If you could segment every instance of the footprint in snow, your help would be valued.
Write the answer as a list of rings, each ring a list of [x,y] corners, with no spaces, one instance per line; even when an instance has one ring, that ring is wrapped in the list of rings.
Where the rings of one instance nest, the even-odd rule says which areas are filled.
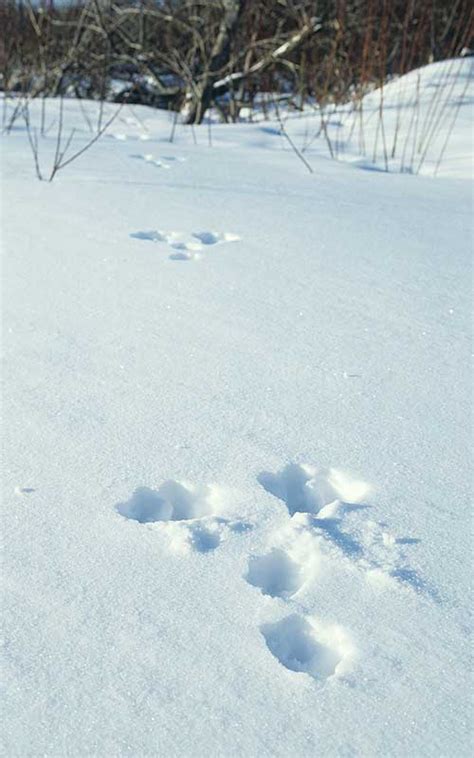
[[[201,232],[194,232],[192,235],[205,245],[213,245],[221,243],[230,242],[235,242],[240,240],[240,238],[237,234],[229,232],[205,231]]]
[[[293,596],[301,587],[305,580],[305,573],[302,565],[293,559],[286,550],[279,548],[272,548],[266,555],[250,556],[248,564],[248,570],[245,578],[248,583],[260,589],[263,595],[285,598]]]
[[[171,545],[176,550],[191,548],[202,553],[211,551],[218,547],[224,536],[229,532],[243,531],[251,526],[241,521],[233,521],[220,515],[224,509],[223,494],[218,486],[212,485],[197,487],[172,480],[167,480],[156,490],[146,487],[138,487],[128,501],[117,504],[116,511],[125,518],[143,524],[165,522]]]
[[[129,234],[131,238],[142,240],[146,240],[156,242],[162,241],[163,242],[167,242],[167,237],[165,233],[157,230],[151,230],[147,231],[140,231]]]
[[[339,512],[338,498],[344,497],[349,500],[360,500],[369,489],[364,483],[354,481],[332,469],[326,471],[303,465],[289,464],[277,473],[263,472],[256,478],[265,490],[285,503],[289,516],[287,524],[274,535],[268,551],[262,555],[250,555],[244,580],[249,584],[258,588],[262,594],[283,602],[291,608],[296,604],[301,610],[300,593],[313,580],[317,580],[323,561],[327,560],[322,545],[324,538],[313,522],[325,519],[334,519]],[[348,632],[338,625],[325,622],[311,614],[294,613],[275,622],[263,623],[259,628],[268,649],[281,665],[291,671],[307,675],[319,683],[342,676],[350,669],[355,650]]]
[[[410,537],[395,537],[388,532],[385,524],[364,518],[367,505],[362,503],[369,490],[368,485],[335,469],[324,470],[308,465],[289,464],[275,473],[264,471],[256,479],[268,493],[284,502],[288,513],[287,524],[275,533],[267,553],[249,556],[244,580],[265,595],[298,611],[278,620],[261,623],[260,630],[267,648],[279,663],[290,671],[307,675],[319,683],[343,677],[350,671],[356,654],[350,633],[338,624],[329,623],[309,612],[303,613],[305,588],[329,570],[333,561],[347,560],[371,582],[382,588],[390,583],[403,583],[418,592],[428,593],[435,600],[437,596],[407,563],[402,548],[420,543],[418,539]],[[196,486],[168,479],[157,490],[146,487],[138,487],[128,501],[117,503],[116,510],[123,518],[142,524],[155,524],[167,534],[171,549],[204,553],[213,552],[230,533],[242,533],[253,527],[243,520],[230,520],[224,516],[225,502],[223,490],[215,485]],[[19,494],[35,491],[31,488],[16,488]],[[141,232],[147,235],[163,234],[158,232]]]
[[[198,258],[199,254],[202,249],[202,245],[195,242],[176,241],[169,242],[170,246],[177,252],[170,254],[169,258],[173,260],[190,260],[194,258]]]
[[[289,517],[285,526],[274,533],[268,553],[250,556],[244,579],[263,593],[299,611],[275,622],[261,624],[260,630],[269,651],[288,670],[308,675],[318,682],[343,677],[351,668],[356,652],[349,632],[339,625],[327,623],[312,614],[306,615],[300,612],[305,603],[304,592],[306,587],[330,570],[334,561],[343,567],[345,563],[362,572],[367,581],[381,588],[403,584],[438,601],[437,593],[409,566],[403,548],[420,543],[418,539],[410,537],[393,537],[384,523],[365,518],[368,507],[364,502],[369,491],[368,485],[336,469],[319,469],[313,466],[290,463],[275,473],[264,471],[256,479],[267,492],[285,503]]]
[[[332,677],[342,675],[349,667],[351,659],[354,654],[354,648],[346,631],[337,625],[327,624],[314,617],[305,618],[297,614],[293,614],[275,623],[263,624],[260,629],[268,648],[273,655],[283,666],[291,671],[307,674],[320,683]]]
[[[169,257],[173,260],[190,260],[199,258],[200,254],[204,247],[208,246],[239,241],[240,239],[239,235],[231,232],[219,232],[213,231],[191,232],[191,240],[186,233],[178,231],[148,230],[130,233],[130,237],[135,239],[144,240],[155,242],[163,242],[170,246],[173,250]]]
[[[151,153],[147,153],[143,154],[134,154],[130,155],[131,158],[139,160],[143,160],[145,162],[155,166],[155,167],[167,170],[171,168],[170,164],[177,163],[182,163],[186,162],[186,158],[182,156],[161,156],[157,158]]]
[[[131,135],[124,133],[109,133],[107,136],[118,141],[136,140],[143,141],[148,141],[150,138],[150,136],[146,134],[135,135]]]
[[[208,486],[197,488],[186,485],[173,480],[167,480],[156,490],[146,487],[140,487],[136,489],[129,501],[117,504],[117,510],[122,516],[143,523],[162,521],[185,521],[215,514],[219,509],[219,501],[218,490]]]
[[[259,474],[257,478],[262,487],[270,493],[284,502],[291,517],[298,512],[316,514],[320,513],[325,507],[336,501],[351,504],[359,504],[369,492],[369,487],[363,482],[352,480],[336,469],[319,470],[312,466],[306,465],[288,464],[281,471],[274,473],[264,471]]]
[[[256,479],[268,493],[284,502],[291,518],[290,524],[299,534],[316,540],[314,556],[322,548],[328,547],[352,561],[356,567],[364,571],[369,581],[382,585],[395,581],[437,599],[437,593],[409,564],[403,548],[419,543],[415,538],[397,538],[387,530],[386,525],[366,517],[369,506],[364,502],[371,488],[365,482],[354,479],[337,469],[321,469],[308,465],[301,465],[290,463],[276,473],[262,471]]]
[[[170,165],[162,160],[156,158],[150,153],[146,154],[134,154],[129,157],[139,160],[143,160],[145,162],[155,166],[155,167],[167,170],[170,169]]]
[[[161,156],[161,159],[165,161],[172,162],[177,162],[182,163],[187,161],[187,158],[183,156],[173,156],[167,155],[169,156]]]

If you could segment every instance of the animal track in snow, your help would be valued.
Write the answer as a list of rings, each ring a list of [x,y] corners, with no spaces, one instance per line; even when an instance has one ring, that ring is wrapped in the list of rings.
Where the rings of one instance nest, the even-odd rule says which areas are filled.
[[[213,245],[228,242],[235,242],[240,240],[240,238],[237,234],[228,232],[204,231],[202,232],[193,233],[194,237],[200,240],[201,243],[205,245]]]
[[[150,138],[150,136],[146,134],[134,135],[123,133],[109,133],[107,136],[118,141],[137,140],[144,141],[148,141]]]
[[[324,623],[317,619],[311,617],[305,618],[297,614],[293,614],[275,623],[263,624],[260,629],[269,650],[279,662],[289,670],[307,674],[316,680],[322,682],[333,676],[342,675],[347,669],[354,652],[353,646],[347,634],[341,627]]]
[[[316,539],[318,552],[330,545],[366,573],[367,579],[380,586],[395,581],[409,586],[416,591],[425,593],[437,600],[437,593],[418,573],[409,566],[404,550],[404,546],[416,544],[418,540],[411,538],[396,538],[381,524],[373,520],[360,517],[369,507],[364,501],[370,489],[366,483],[352,479],[341,471],[331,468],[326,470],[307,465],[289,464],[277,473],[263,472],[256,478],[266,491],[284,501],[295,527]]]
[[[219,509],[219,499],[217,490],[209,486],[198,488],[182,484],[173,480],[168,480],[161,485],[157,491],[144,486],[136,489],[129,501],[117,504],[117,511],[125,517],[143,523],[162,521],[182,521],[194,519],[215,514]]]
[[[327,506],[337,501],[350,504],[360,503],[369,491],[368,486],[362,482],[351,480],[336,469],[320,470],[308,465],[288,464],[280,472],[274,473],[265,471],[260,473],[257,478],[259,483],[271,494],[284,501],[291,516],[298,512],[318,514]]]
[[[137,488],[129,500],[116,505],[117,512],[125,518],[144,524],[161,522],[162,527],[166,529],[172,549],[180,550],[191,548],[202,553],[211,551],[218,547],[224,535],[229,532],[242,532],[252,528],[250,524],[239,520],[233,521],[219,515],[222,510],[222,494],[220,488],[213,485],[198,487],[168,479],[156,490],[146,487]]]
[[[182,156],[169,156],[171,155],[156,157],[151,153],[146,153],[142,154],[140,153],[138,154],[131,154],[130,158],[141,160],[156,166],[159,168],[169,169],[171,168],[170,163],[182,163],[186,162],[186,158]]]
[[[368,505],[364,501],[369,491],[368,485],[332,468],[326,470],[307,465],[290,463],[276,473],[266,471],[259,473],[258,480],[265,490],[285,503],[289,516],[286,526],[278,530],[266,555],[250,556],[245,578],[248,583],[259,588],[262,593],[299,610],[276,622],[262,624],[260,629],[269,650],[281,664],[291,671],[307,674],[319,682],[346,674],[355,656],[355,649],[348,633],[341,626],[325,622],[312,615],[312,608],[306,604],[311,595],[309,583],[325,576],[335,567],[351,581],[355,571],[360,572],[366,581],[383,590],[401,584],[439,600],[435,589],[429,586],[408,564],[403,550],[420,541],[411,537],[394,537],[383,523],[367,518]]]
[[[268,552],[262,555],[253,555],[249,556],[247,571],[244,577],[248,583],[260,589],[262,594],[289,600],[310,580],[319,574],[321,561],[324,557],[314,533],[299,522],[299,517],[306,522],[307,514],[299,514],[289,520],[287,525],[277,531],[274,535]]]
[[[204,246],[209,246],[231,242],[235,242],[241,239],[238,235],[230,232],[218,232],[208,231],[192,233],[190,239],[186,233],[177,231],[148,230],[130,233],[130,237],[135,239],[144,240],[155,242],[163,242],[169,245],[175,251],[168,256],[174,260],[190,260],[200,257],[199,253],[203,250]]]
[[[369,582],[382,588],[402,583],[418,591],[437,596],[407,563],[402,550],[420,541],[410,537],[396,537],[388,531],[385,524],[366,518],[367,505],[363,502],[369,490],[368,485],[332,468],[325,470],[311,466],[291,463],[275,473],[265,471],[259,474],[258,481],[267,492],[283,501],[287,508],[286,525],[275,533],[265,553],[250,555],[244,580],[272,599],[276,609],[287,606],[289,615],[260,624],[260,631],[268,649],[278,662],[290,671],[309,676],[320,684],[343,677],[352,667],[356,652],[350,633],[338,624],[326,621],[314,615],[315,597],[324,590],[324,582],[312,594],[311,581],[323,580],[336,567],[338,576],[353,582],[356,571]],[[171,549],[180,552],[192,550],[204,554],[214,551],[229,534],[245,532],[253,526],[243,521],[226,519],[224,490],[214,485],[196,486],[168,479],[157,489],[138,487],[128,501],[117,503],[116,509],[121,516],[161,531],[167,538]],[[181,241],[179,233],[139,232],[141,239],[154,239],[180,245]]]
[[[167,170],[171,168],[171,166],[163,160],[154,157],[150,152],[146,154],[134,154],[129,157],[139,160],[143,160],[145,162],[155,166],[155,167]]]
[[[168,240],[166,233],[161,231],[155,230],[151,230],[147,231],[140,231],[129,234],[131,238],[142,240],[146,240],[156,242],[167,242]]]
[[[171,522],[165,525],[172,549],[178,552],[184,552],[191,548],[196,551],[202,553],[206,553],[215,550],[220,544],[225,536],[230,532],[236,532],[236,522],[232,522],[225,518],[219,517],[207,517],[205,518],[192,520],[184,522]]]
[[[176,251],[168,256],[173,260],[189,260],[198,257],[199,253],[202,249],[202,244],[195,242],[190,242],[180,241],[177,239],[170,238],[169,245]]]
[[[274,597],[289,597],[295,594],[301,587],[304,581],[304,576],[302,568],[285,550],[278,548],[273,548],[268,554],[259,556],[251,556],[249,560],[246,581],[250,584],[261,589],[262,594]]]
[[[210,528],[200,523],[190,530],[189,535],[189,541],[198,552],[207,552],[216,548],[221,543],[221,536],[217,521],[213,524],[211,524]]]
[[[293,598],[310,579],[318,575],[322,562],[326,559],[324,538],[315,526],[315,522],[334,523],[345,509],[360,507],[348,504],[342,500],[360,501],[369,489],[363,482],[355,482],[334,469],[326,471],[307,466],[289,464],[278,473],[262,472],[257,479],[267,491],[285,502],[290,517],[287,526],[279,530],[268,553],[258,556],[250,556],[245,578],[248,583],[259,588],[262,594],[281,599],[291,607]],[[307,674],[320,683],[346,672],[354,652],[349,636],[340,626],[326,623],[314,617],[294,613],[276,622],[263,624],[260,628],[268,649],[281,664],[291,671]]]
[[[166,156],[161,156],[161,159],[166,161],[173,162],[177,162],[182,163],[187,161],[187,158],[183,156],[172,156],[168,155]]]

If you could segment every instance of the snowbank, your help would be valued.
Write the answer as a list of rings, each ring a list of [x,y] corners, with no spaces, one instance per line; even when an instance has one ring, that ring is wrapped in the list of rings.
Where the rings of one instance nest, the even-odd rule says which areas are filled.
[[[166,114],[124,107],[106,137],[49,183],[36,181],[24,127],[19,123],[2,145],[4,418],[3,607],[4,708],[2,729],[5,755],[262,756],[469,755],[471,744],[468,703],[470,610],[467,557],[470,546],[468,442],[470,389],[467,360],[470,344],[470,185],[446,176],[466,174],[466,112],[463,105],[438,179],[367,171],[323,158],[320,140],[307,153],[315,171],[311,176],[271,124],[201,127],[193,132],[178,125],[170,144],[171,123]],[[88,127],[77,102],[66,102],[65,124],[77,127],[76,146],[88,140]],[[43,166],[54,158],[54,129],[39,142]],[[305,117],[286,121],[294,137],[305,133]],[[48,124],[58,105],[48,102]]]

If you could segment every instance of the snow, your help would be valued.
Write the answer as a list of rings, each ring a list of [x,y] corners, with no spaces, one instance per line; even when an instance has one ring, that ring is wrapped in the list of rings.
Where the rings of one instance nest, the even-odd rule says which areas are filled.
[[[365,169],[472,179],[472,137],[473,71],[472,58],[457,58],[434,63],[392,80],[383,87],[366,94],[362,101],[339,106],[330,104],[321,109],[326,137],[321,127],[321,112],[316,104],[296,115],[292,114],[280,102],[279,109],[285,129],[305,156],[320,155],[331,156]],[[275,96],[264,96],[259,100],[257,111],[252,116],[252,120],[260,120],[277,109]],[[280,137],[280,126],[268,127],[261,129],[269,136]],[[249,118],[248,109],[243,109],[242,116]]]
[[[472,548],[468,505],[471,493],[466,450],[470,434],[470,386],[467,364],[470,347],[471,202],[469,106],[462,106],[438,178],[361,170],[357,163],[328,161],[320,138],[306,154],[315,172],[310,175],[272,123],[224,125],[200,128],[177,126],[173,142],[167,113],[124,107],[106,136],[49,183],[37,181],[21,122],[2,141],[3,352],[4,356],[3,444],[3,754],[10,756],[229,756],[471,755],[472,725],[469,705],[471,604],[468,557]],[[76,101],[65,102],[65,122],[78,128],[74,145],[90,136]],[[54,129],[40,144],[43,166],[55,155]],[[285,122],[294,140],[305,119],[293,115]],[[135,160],[143,136],[148,137],[144,160]],[[49,101],[47,118],[54,119],[56,103]]]

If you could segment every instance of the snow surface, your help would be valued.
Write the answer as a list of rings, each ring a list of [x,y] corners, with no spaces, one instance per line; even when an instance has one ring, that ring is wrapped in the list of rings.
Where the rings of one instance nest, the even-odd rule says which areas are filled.
[[[307,107],[296,116],[280,104],[280,111],[284,128],[299,149],[310,159],[314,155],[332,156],[371,171],[389,170],[404,173],[472,179],[472,129],[474,94],[474,71],[472,58],[456,58],[431,64],[394,79],[384,86],[365,95],[360,106],[358,101],[345,105],[334,106],[330,104],[323,109],[322,114],[326,136],[321,127],[321,114],[317,106]],[[274,96],[261,95],[256,113],[251,115],[243,108],[242,116],[258,120],[276,111]],[[281,126],[261,124],[265,133],[281,139]]]
[[[5,756],[468,756],[472,752],[469,557],[472,546],[469,515],[470,351],[471,198],[469,121],[464,110],[455,125],[456,156],[447,149],[444,179],[369,171],[323,158],[319,141],[308,154],[315,172],[310,175],[272,123],[213,126],[194,129],[178,126],[171,145],[168,115],[144,108],[123,108],[107,136],[49,183],[36,181],[24,128],[19,122],[2,144],[4,427],[2,611],[4,615],[2,736]],[[87,139],[87,127],[76,102],[66,102],[66,122],[77,126],[76,145]],[[55,130],[40,142],[43,165],[53,158]]]

